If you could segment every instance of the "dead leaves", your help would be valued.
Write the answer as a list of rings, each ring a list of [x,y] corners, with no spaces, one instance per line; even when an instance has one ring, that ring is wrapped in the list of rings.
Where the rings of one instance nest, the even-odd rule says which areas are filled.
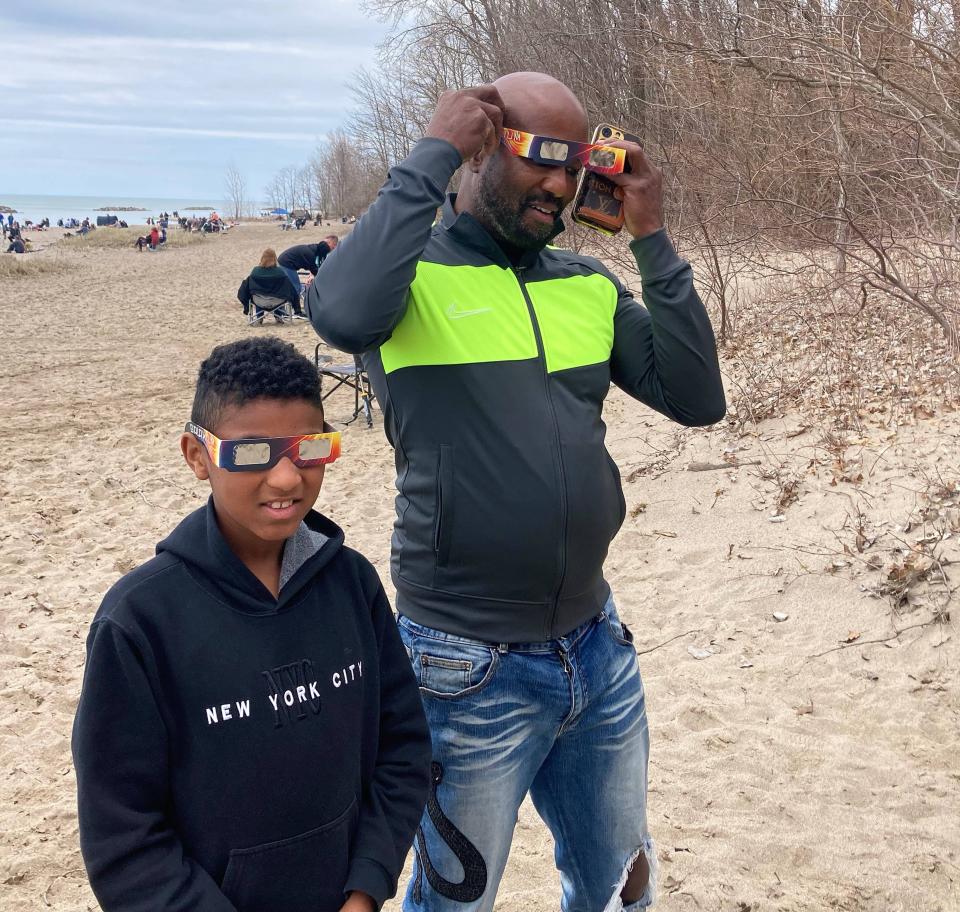
[[[837,288],[770,277],[764,284],[765,292],[739,309],[736,334],[725,348],[724,366],[730,386],[728,422],[738,434],[766,420],[792,415],[802,422],[796,436],[811,426],[826,426],[840,430],[915,424],[960,407],[957,391],[955,357],[937,325],[918,314],[898,308],[872,308],[845,314],[837,309]],[[838,484],[862,474],[859,468],[838,464],[835,474]]]

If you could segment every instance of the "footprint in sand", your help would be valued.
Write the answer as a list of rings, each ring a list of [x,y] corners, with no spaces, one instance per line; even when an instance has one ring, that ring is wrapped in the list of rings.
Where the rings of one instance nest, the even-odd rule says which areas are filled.
[[[709,730],[721,726],[721,721],[716,717],[704,709],[696,707],[683,710],[678,717],[678,722],[690,731],[700,732]]]

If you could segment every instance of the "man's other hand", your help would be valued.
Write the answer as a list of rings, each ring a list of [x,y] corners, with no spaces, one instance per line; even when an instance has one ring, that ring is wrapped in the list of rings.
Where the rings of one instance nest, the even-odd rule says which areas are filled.
[[[504,104],[498,91],[494,86],[488,84],[456,91],[446,91],[442,95],[424,136],[444,139],[455,147],[464,161],[481,152],[491,152],[496,149],[503,125]]]
[[[622,202],[626,229],[635,239],[652,233],[663,227],[662,175],[659,169],[651,163],[639,145],[625,141],[609,142],[609,145],[626,148],[630,170],[617,175],[610,175],[609,179],[618,186],[613,195]]]
[[[359,891],[352,891],[344,904],[341,908],[340,912],[376,912],[377,908],[376,902],[368,895]]]

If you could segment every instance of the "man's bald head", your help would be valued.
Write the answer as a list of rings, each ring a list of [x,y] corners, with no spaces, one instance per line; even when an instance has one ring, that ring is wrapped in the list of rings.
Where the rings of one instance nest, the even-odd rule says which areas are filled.
[[[571,89],[557,79],[546,74],[535,72],[515,72],[501,77],[493,83],[503,100],[505,109],[504,126],[558,138],[582,141],[587,141],[588,121],[583,106]]]
[[[491,148],[485,148],[467,161],[456,202],[457,211],[471,214],[505,250],[517,252],[541,248],[562,226],[559,215],[575,195],[578,166],[551,166],[540,164],[514,154],[501,144]],[[570,89],[552,76],[534,72],[519,72],[503,76],[494,83],[504,109],[503,126],[561,140],[581,142],[588,140],[588,121],[582,105]]]

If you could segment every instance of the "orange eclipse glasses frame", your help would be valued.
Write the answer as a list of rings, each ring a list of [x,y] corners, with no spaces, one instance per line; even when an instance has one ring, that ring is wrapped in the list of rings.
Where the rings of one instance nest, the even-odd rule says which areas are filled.
[[[286,455],[297,467],[308,468],[334,462],[341,455],[341,434],[325,422],[324,433],[283,437],[259,438],[221,439],[204,428],[188,420],[185,426],[185,431],[192,434],[204,445],[215,466],[232,472],[263,471],[272,468]]]
[[[539,164],[561,167],[579,162],[584,169],[602,175],[622,174],[626,166],[626,150],[608,145],[578,142],[538,135],[510,128],[503,128],[500,141],[512,154],[529,159]]]

